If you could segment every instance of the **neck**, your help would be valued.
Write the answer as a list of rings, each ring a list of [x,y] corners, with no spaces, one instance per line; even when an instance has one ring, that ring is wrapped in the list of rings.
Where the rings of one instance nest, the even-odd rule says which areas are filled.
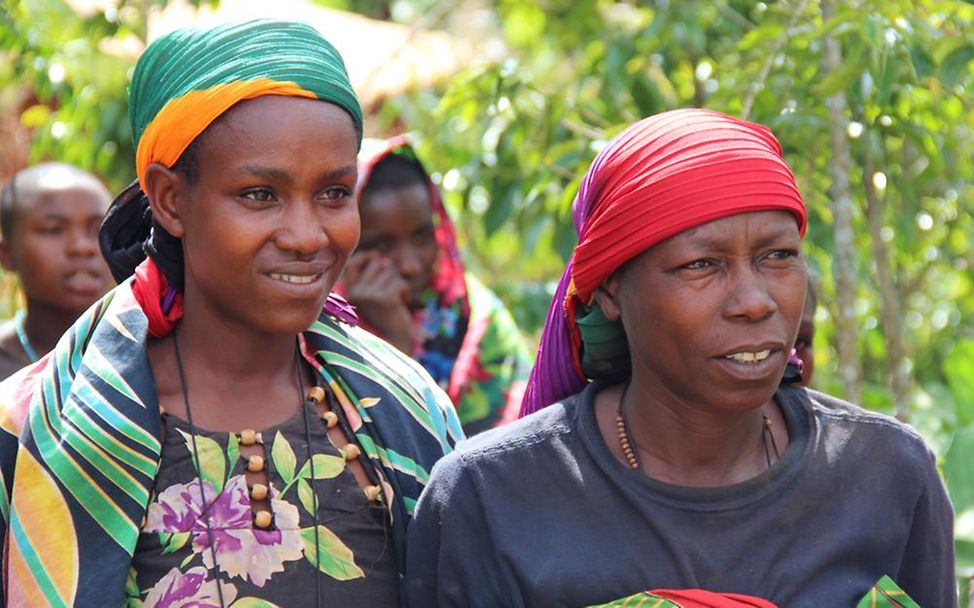
[[[719,411],[682,400],[663,400],[653,396],[662,394],[658,387],[651,388],[641,385],[635,377],[620,395],[642,470],[653,478],[676,485],[706,487],[730,485],[744,481],[768,469],[768,456],[763,432],[765,415],[775,421],[777,408],[772,401],[745,411]]]
[[[78,314],[67,312],[39,302],[28,300],[26,308],[26,316],[24,324],[27,336],[31,346],[39,357],[53,349],[60,337],[73,323],[77,319]]]
[[[216,316],[195,314],[197,309],[188,308],[175,330],[185,366],[194,370],[193,375],[208,377],[211,385],[232,384],[240,390],[241,384],[263,385],[268,379],[284,376],[293,376],[296,344],[296,335],[268,334],[254,331]]]

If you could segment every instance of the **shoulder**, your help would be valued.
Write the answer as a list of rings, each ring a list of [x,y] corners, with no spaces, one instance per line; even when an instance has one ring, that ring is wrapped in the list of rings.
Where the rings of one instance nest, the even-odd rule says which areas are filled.
[[[303,335],[319,361],[323,362],[361,397],[372,393],[387,395],[389,401],[396,403],[401,407],[370,409],[375,418],[387,417],[386,425],[415,422],[437,436],[441,442],[451,444],[463,434],[452,403],[443,390],[420,364],[385,341],[360,327],[349,324],[323,313]]]
[[[577,431],[577,415],[584,393],[580,393],[509,424],[486,431],[458,443],[455,453],[451,457],[458,468],[506,467],[512,461],[522,461],[526,458],[543,457],[544,453],[557,451],[567,442],[572,441]]]
[[[15,324],[13,320],[8,320],[0,323],[0,379],[7,378],[15,372],[29,364],[19,344],[19,340],[17,336]]]
[[[848,453],[855,452],[865,458],[886,460],[886,466],[892,463],[905,466],[914,473],[932,471],[935,460],[933,453],[917,430],[893,417],[869,410],[841,399],[809,389],[789,388],[782,390],[795,402],[805,407],[819,427],[827,449],[832,450],[844,449]]]
[[[356,360],[359,364],[368,368],[372,373],[406,382],[417,387],[425,388],[436,385],[419,363],[381,338],[356,325],[349,324],[322,313],[317,320],[305,333],[319,354],[328,359],[349,365],[349,360]]]

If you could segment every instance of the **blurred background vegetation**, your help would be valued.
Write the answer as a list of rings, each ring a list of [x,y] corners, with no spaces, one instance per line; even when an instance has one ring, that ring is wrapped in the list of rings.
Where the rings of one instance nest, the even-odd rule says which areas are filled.
[[[958,570],[966,598],[966,579],[974,570],[974,48],[974,3],[952,0],[649,0],[626,2],[607,0],[308,0],[309,6],[326,6],[415,27],[443,29],[460,40],[477,39],[479,51],[463,70],[438,84],[387,97],[370,110],[369,133],[412,132],[458,223],[469,264],[506,299],[526,332],[535,340],[554,286],[575,241],[569,206],[588,163],[611,136],[641,117],[674,107],[704,106],[770,125],[781,141],[804,194],[810,217],[806,252],[819,294],[815,387],[904,419],[919,429],[938,453],[957,513]],[[82,16],[62,0],[4,0],[0,21],[0,115],[17,123],[0,127],[0,179],[32,160],[59,159],[93,170],[117,191],[133,177],[133,154],[125,104],[126,81],[137,52],[116,52],[114,42],[144,42],[151,13],[169,4],[162,0],[116,0]],[[15,301],[15,284],[1,275],[0,313],[9,314]]]

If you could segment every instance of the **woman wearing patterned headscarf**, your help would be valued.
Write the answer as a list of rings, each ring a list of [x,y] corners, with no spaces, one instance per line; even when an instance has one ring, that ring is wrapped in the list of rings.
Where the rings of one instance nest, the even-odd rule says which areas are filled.
[[[530,365],[527,349],[513,318],[499,298],[464,267],[457,245],[456,233],[436,187],[405,137],[398,137],[377,145],[360,166],[358,187],[362,224],[362,239],[343,276],[345,295],[355,307],[364,325],[417,359],[453,400],[467,436],[516,419]]]
[[[552,305],[519,422],[470,439],[439,463],[418,505],[410,533],[423,540],[408,547],[406,590],[413,606],[586,606],[781,607],[910,605],[903,591],[924,606],[955,606],[951,508],[930,452],[915,432],[896,421],[819,393],[781,383],[798,379],[792,351],[804,303],[806,271],[800,248],[806,220],[802,199],[776,139],[767,128],[707,110],[685,108],[646,118],[621,133],[598,154],[581,184],[573,212],[580,239]]]
[[[354,193],[363,118],[338,52],[311,27],[293,22],[258,21],[208,30],[181,30],[154,41],[136,64],[130,92],[130,115],[137,148],[137,181],[114,201],[102,227],[101,246],[120,285],[83,315],[47,357],[0,385],[0,472],[3,476],[4,600],[10,606],[232,606],[398,605],[406,525],[432,465],[462,435],[448,399],[416,363],[356,326],[349,306],[328,294],[360,236]]]

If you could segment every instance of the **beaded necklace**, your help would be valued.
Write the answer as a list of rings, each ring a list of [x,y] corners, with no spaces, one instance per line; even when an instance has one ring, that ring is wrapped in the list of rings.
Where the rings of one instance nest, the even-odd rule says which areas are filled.
[[[29,361],[33,363],[39,360],[38,355],[31,345],[26,330],[25,322],[26,318],[26,311],[20,308],[14,316],[14,327],[20,344]]]
[[[216,586],[221,608],[226,608],[219,571],[210,517],[210,503],[206,497],[196,439],[197,432],[193,421],[186,379],[176,333],[172,332],[172,339],[177,367],[180,380],[193,451],[193,455],[201,496],[202,510],[212,562],[211,572]],[[324,398],[324,389],[314,385],[305,398],[300,366],[300,353],[296,349],[295,360],[299,396],[302,400],[302,414],[307,442],[307,455],[310,468],[310,481],[312,493],[312,506],[315,536],[315,606],[321,608],[322,604],[320,581],[321,570],[317,562],[320,557],[318,499],[315,483],[316,478],[313,455],[311,446],[312,440],[305,399],[313,404]],[[268,528],[273,522],[273,515],[261,512],[254,515],[255,525],[261,528]],[[255,472],[263,469],[263,460],[253,456],[248,463],[248,470]],[[244,431],[247,443],[258,442],[258,434],[251,431]],[[330,419],[326,418],[326,424],[333,426]],[[261,491],[255,484],[254,489],[260,495]],[[358,446],[349,443],[349,448]]]
[[[637,471],[641,469],[641,461],[639,457],[634,438],[630,429],[625,406],[625,394],[628,389],[628,384],[617,407],[616,430],[620,445],[627,463],[632,470]],[[781,459],[778,450],[771,428],[771,421],[766,415],[762,414],[763,419],[761,432],[764,451],[769,470],[773,464],[771,456],[773,452],[775,462]]]

